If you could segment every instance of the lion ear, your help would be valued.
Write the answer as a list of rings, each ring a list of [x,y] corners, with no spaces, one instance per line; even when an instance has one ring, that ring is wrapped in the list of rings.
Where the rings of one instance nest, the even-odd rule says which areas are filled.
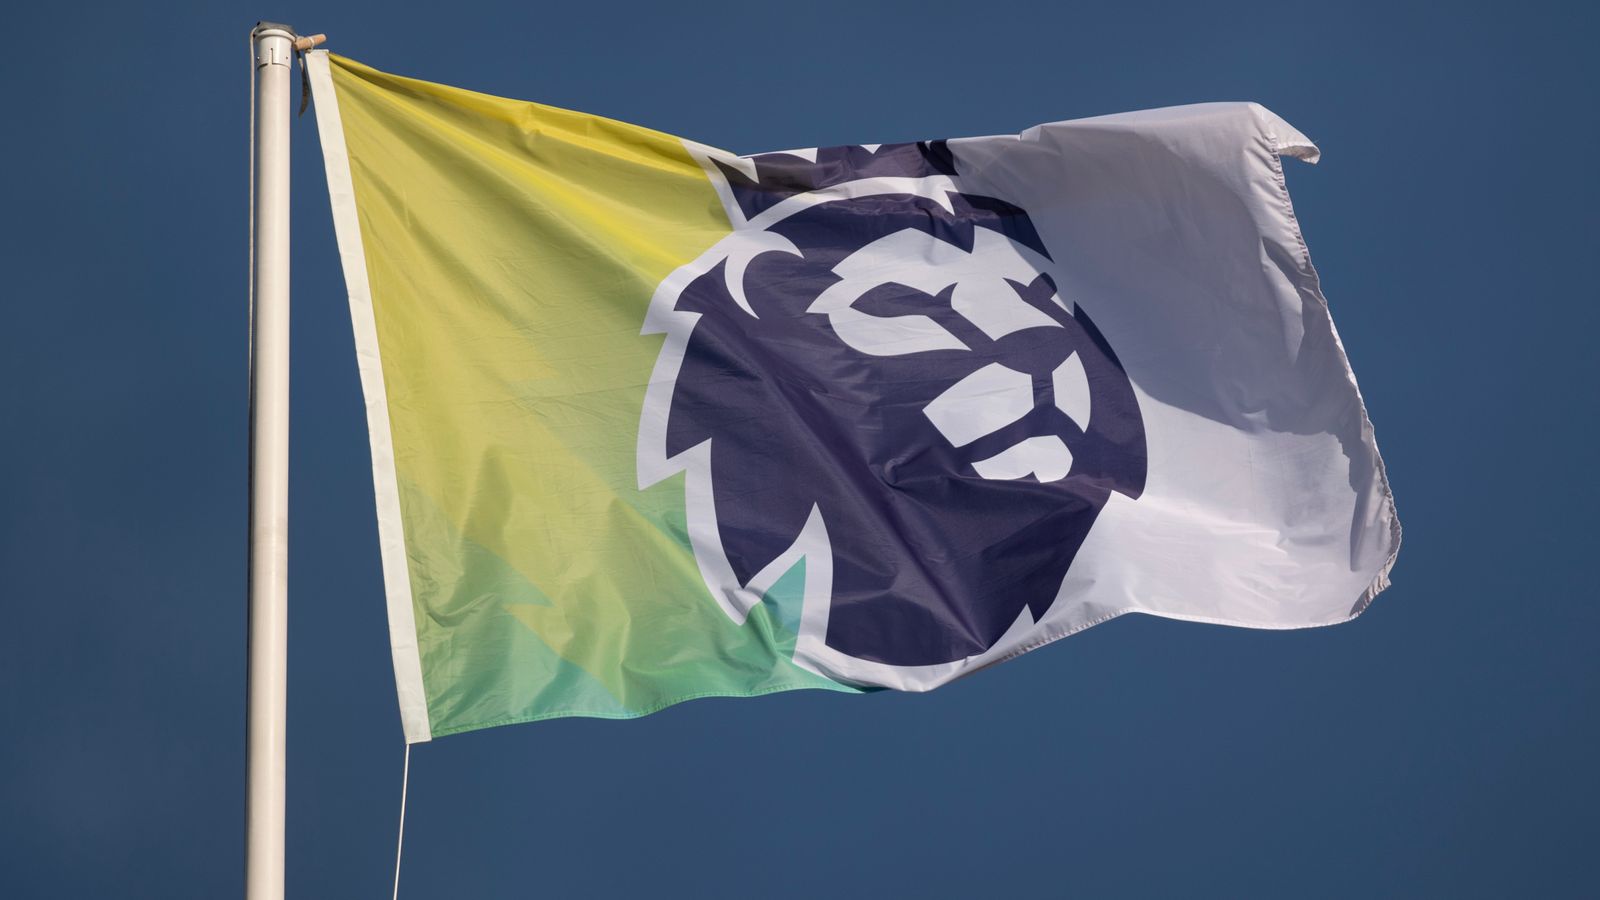
[[[808,260],[797,250],[789,251],[774,248],[751,256],[744,274],[745,285],[760,285],[760,290],[747,293],[750,311],[766,325],[781,326],[785,323],[813,324],[807,310],[820,294],[839,281],[838,276]]]
[[[837,279],[832,273],[815,271],[787,237],[762,231],[753,238],[737,235],[738,243],[713,266],[682,291],[675,305],[678,310],[740,319],[797,318],[801,316],[819,289],[825,288]],[[760,291],[750,291],[748,286],[760,284]]]
[[[725,289],[735,304],[751,315],[759,317],[747,296],[746,285],[749,266],[755,258],[770,253],[779,253],[803,258],[803,254],[789,238],[775,232],[765,231],[738,232],[730,238],[722,268]]]

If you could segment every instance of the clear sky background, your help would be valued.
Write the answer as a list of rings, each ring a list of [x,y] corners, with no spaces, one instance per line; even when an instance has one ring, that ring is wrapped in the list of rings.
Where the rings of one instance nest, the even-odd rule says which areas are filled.
[[[1600,593],[1596,587],[1596,278],[1597,17],[1592,4],[930,3],[237,3],[24,6],[8,11],[0,233],[0,895],[11,897],[236,897],[242,889],[246,506],[246,161],[249,27],[261,17],[331,34],[330,48],[386,70],[625,119],[737,151],[1011,132],[1045,121],[1198,101],[1260,100],[1321,144],[1323,164],[1289,166],[1297,208],[1377,430],[1406,530],[1393,588],[1352,625],[1280,634],[1128,616],[927,695],[793,693],[752,700],[698,700],[635,722],[563,720],[443,738],[414,751],[402,897],[1577,897],[1600,893]],[[312,116],[296,123],[288,885],[295,898],[388,897],[403,751],[387,645],[362,403]]]

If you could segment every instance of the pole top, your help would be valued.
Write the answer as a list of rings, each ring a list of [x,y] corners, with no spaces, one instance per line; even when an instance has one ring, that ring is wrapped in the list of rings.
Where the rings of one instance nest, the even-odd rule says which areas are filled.
[[[251,37],[255,47],[257,67],[268,65],[291,65],[293,53],[307,51],[325,42],[326,34],[303,36],[296,33],[292,27],[284,24],[262,21],[251,30]]]
[[[252,40],[258,42],[266,38],[275,37],[287,38],[292,41],[297,38],[297,34],[291,26],[275,22],[259,21],[251,31]]]

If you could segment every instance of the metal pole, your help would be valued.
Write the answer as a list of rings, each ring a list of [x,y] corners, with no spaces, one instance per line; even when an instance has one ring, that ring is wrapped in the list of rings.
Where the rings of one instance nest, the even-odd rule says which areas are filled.
[[[256,97],[256,161],[254,211],[254,314],[251,362],[251,421],[247,757],[246,900],[281,900],[284,895],[287,616],[290,287],[290,140],[292,68],[296,36],[286,27],[262,22],[253,31]]]

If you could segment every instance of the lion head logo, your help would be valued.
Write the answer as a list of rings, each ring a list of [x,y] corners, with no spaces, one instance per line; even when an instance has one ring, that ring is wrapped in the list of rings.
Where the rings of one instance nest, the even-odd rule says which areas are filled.
[[[838,678],[903,687],[942,677],[995,648],[1005,635],[1031,627],[1054,603],[1067,570],[1112,491],[1138,498],[1147,472],[1144,430],[1134,391],[1115,354],[1084,308],[1058,291],[1055,263],[1025,211],[1000,199],[963,192],[949,146],[937,142],[823,149],[737,158],[698,148],[707,171],[719,182],[736,231],[698,260],[672,274],[656,292],[645,331],[668,333],[641,419],[639,466],[642,486],[683,471],[691,541],[705,581],[726,611],[740,621],[773,582],[803,558],[807,585],[795,660]]]

